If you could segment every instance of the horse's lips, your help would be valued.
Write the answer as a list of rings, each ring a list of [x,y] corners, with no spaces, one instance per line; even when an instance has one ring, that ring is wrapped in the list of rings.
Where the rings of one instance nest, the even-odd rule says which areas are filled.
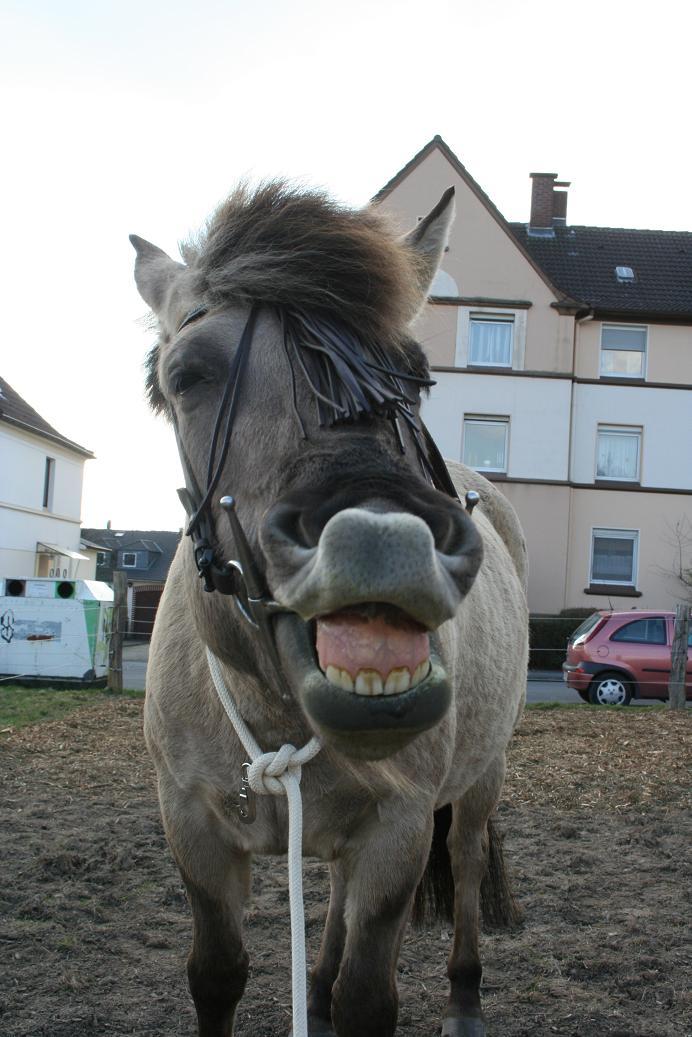
[[[365,759],[380,759],[398,751],[419,734],[440,722],[448,710],[451,700],[451,688],[444,666],[434,650],[434,634],[432,639],[429,676],[401,694],[371,696],[356,694],[331,684],[318,666],[315,652],[314,623],[309,624],[290,614],[282,614],[276,617],[276,641],[285,675],[312,728],[327,744],[351,757]]]

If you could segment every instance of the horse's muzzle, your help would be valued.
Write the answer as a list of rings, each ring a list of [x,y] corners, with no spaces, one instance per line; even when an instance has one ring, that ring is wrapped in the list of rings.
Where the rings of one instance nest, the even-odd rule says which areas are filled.
[[[278,603],[297,615],[276,617],[276,641],[282,667],[311,724],[327,743],[351,756],[373,759],[391,755],[421,732],[439,723],[449,707],[451,692],[445,668],[428,635],[453,616],[475,579],[482,556],[479,536],[472,521],[457,504],[450,516],[429,525],[419,514],[362,507],[345,508],[329,517],[314,544],[301,533],[305,526],[294,506],[286,502],[277,504],[266,516],[261,542],[269,565],[270,582]]]

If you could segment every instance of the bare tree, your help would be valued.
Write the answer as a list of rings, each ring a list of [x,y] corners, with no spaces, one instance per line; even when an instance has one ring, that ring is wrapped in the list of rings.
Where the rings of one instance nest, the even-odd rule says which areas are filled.
[[[667,523],[667,533],[663,540],[672,548],[670,567],[656,567],[661,574],[674,577],[682,587],[681,599],[692,602],[692,522],[684,515],[673,524]]]

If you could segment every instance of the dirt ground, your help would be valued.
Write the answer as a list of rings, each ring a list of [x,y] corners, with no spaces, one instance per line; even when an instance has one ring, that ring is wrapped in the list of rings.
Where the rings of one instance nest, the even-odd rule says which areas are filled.
[[[648,710],[598,711],[580,709],[528,712],[511,747],[508,782],[498,817],[525,921],[517,931],[483,935],[484,1001],[492,1037],[688,1037],[692,1032],[689,929],[690,845],[690,716]],[[141,703],[110,701],[54,722],[0,735],[2,845],[0,955],[0,1033],[5,1037],[79,1037],[92,1034],[191,1037],[196,1031],[184,971],[190,928],[189,908],[164,841],[155,802],[152,772],[141,742]],[[285,868],[258,862],[246,928],[252,970],[236,1026],[237,1037],[286,1037],[290,1024],[289,932]],[[401,1001],[398,1033],[405,1037],[431,1037],[438,1032],[446,994],[445,967],[451,933],[440,928],[409,934],[398,970]],[[320,863],[306,863],[306,909],[310,956],[314,958],[326,902],[326,879]]]

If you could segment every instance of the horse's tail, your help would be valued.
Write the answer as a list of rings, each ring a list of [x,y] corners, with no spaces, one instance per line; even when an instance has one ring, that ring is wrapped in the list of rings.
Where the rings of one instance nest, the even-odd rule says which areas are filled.
[[[452,808],[450,804],[435,810],[433,835],[427,866],[416,891],[412,914],[412,922],[415,927],[429,926],[437,921],[454,924],[454,884],[447,842],[447,836],[452,822]],[[483,922],[487,928],[513,928],[521,923],[522,914],[513,893],[504,857],[502,835],[494,824],[493,819],[489,818],[487,823],[488,841],[488,866],[480,888],[480,903]]]

